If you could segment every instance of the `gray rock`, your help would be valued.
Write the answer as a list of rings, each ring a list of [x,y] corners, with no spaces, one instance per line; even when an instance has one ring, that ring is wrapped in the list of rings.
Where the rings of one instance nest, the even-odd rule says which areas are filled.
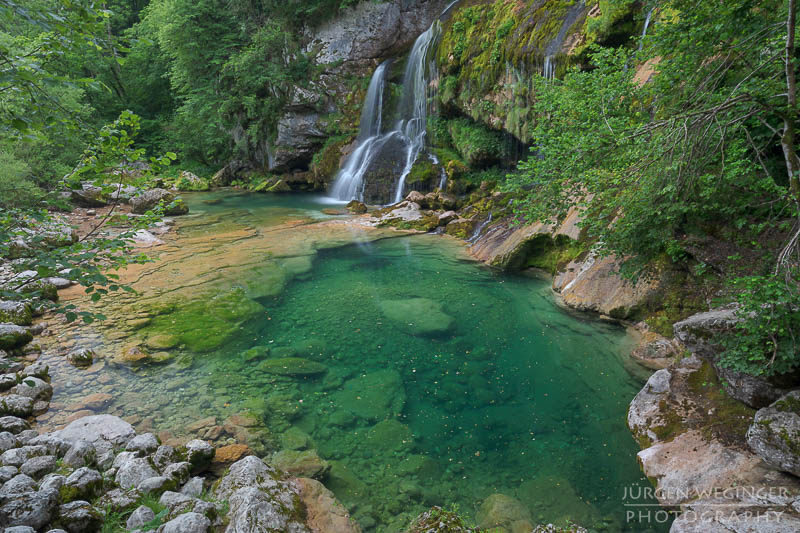
[[[69,533],[93,533],[99,531],[103,523],[103,518],[102,514],[91,506],[91,504],[85,501],[73,501],[59,507],[59,515],[61,523]]]
[[[164,445],[160,445],[152,457],[154,465],[160,470],[162,470],[170,464],[179,460],[179,456],[176,450],[172,446]]]
[[[221,479],[216,490],[216,494],[220,499],[225,500],[229,498],[236,490],[246,487],[254,487],[258,489],[270,491],[278,487],[281,476],[280,472],[273,468],[257,457],[252,456],[248,456],[236,462],[230,467],[228,475]]]
[[[112,415],[95,415],[81,418],[72,422],[65,428],[53,434],[73,444],[79,440],[86,440],[93,445],[97,453],[98,460],[109,452],[113,453],[113,449],[123,447],[136,435],[132,426],[120,418]]]
[[[139,456],[136,452],[125,451],[118,454],[115,458],[112,464],[113,468],[117,469],[127,462]]]
[[[143,481],[149,478],[157,477],[160,474],[151,466],[149,461],[145,458],[134,457],[124,462],[118,469],[115,478],[116,483],[122,488],[130,488],[137,487]]]
[[[229,499],[230,509],[228,515],[229,525],[225,532],[230,533],[254,533],[260,531],[276,531],[309,532],[308,528],[303,524],[294,520],[293,516],[297,516],[294,499],[295,494],[288,491],[269,494],[254,487],[239,488]]]
[[[64,484],[70,495],[70,499],[81,499],[92,500],[101,493],[103,486],[103,479],[100,473],[87,467],[81,467],[68,476]]]
[[[0,414],[5,415],[9,415],[21,417],[29,417],[33,412],[33,406],[34,402],[32,398],[13,394],[7,396],[0,398]]]
[[[59,491],[66,482],[66,477],[62,475],[58,474],[49,474],[44,477],[40,483],[40,490],[54,490]]]
[[[19,472],[18,468],[13,466],[4,466],[0,468],[0,483],[5,483],[9,480],[16,476]]]
[[[38,431],[31,429],[29,430],[25,430],[21,432],[17,435],[17,440],[20,445],[31,445],[31,441],[38,436]]]
[[[127,520],[126,525],[128,530],[133,530],[138,528],[155,519],[155,514],[152,509],[143,505],[136,509]]]
[[[187,461],[191,463],[196,468],[201,468],[207,466],[213,459],[215,455],[215,449],[208,443],[198,439],[190,440],[186,445],[186,455]]]
[[[81,439],[73,442],[72,445],[64,456],[64,464],[71,467],[76,468],[84,466],[90,466],[95,464],[97,456],[96,450],[94,446],[91,442]],[[66,439],[60,439],[65,442],[70,443]]]
[[[174,480],[164,476],[157,476],[155,477],[148,478],[138,483],[137,489],[143,493],[155,494],[157,495],[162,493],[168,489],[176,487]]]
[[[83,183],[81,189],[75,189],[70,192],[70,198],[73,203],[82,207],[103,207],[108,205],[108,194],[103,191],[103,188],[87,183]]]
[[[24,463],[33,457],[35,457],[47,455],[47,449],[43,446],[24,446],[22,447],[9,450],[0,455],[0,461],[6,466],[14,466],[19,467]]]
[[[12,433],[3,431],[5,432],[0,433],[0,452],[4,452],[18,445],[17,439]]]
[[[139,501],[142,495],[138,490],[131,490],[113,489],[102,496],[98,503],[98,507],[103,508],[108,508],[115,512],[123,512],[132,509]]]
[[[143,214],[154,209],[161,203],[164,207],[163,215],[172,216],[183,215],[188,213],[188,207],[181,199],[165,189],[156,188],[144,191],[131,199],[130,203],[134,214]]]
[[[17,385],[18,379],[16,373],[8,373],[0,375],[0,391],[4,391],[8,390]]]
[[[61,529],[52,529],[50,530],[49,530],[45,533],[67,533],[65,530]]]
[[[42,528],[56,517],[58,510],[58,492],[49,490],[39,490],[41,491],[23,493],[12,499],[7,500],[0,508],[0,527],[17,526],[28,526],[38,530]]]
[[[163,475],[168,478],[175,481],[179,485],[185,483],[189,478],[190,471],[192,465],[188,462],[183,462],[179,463],[173,463],[163,470]]]
[[[93,362],[94,358],[94,351],[87,349],[80,349],[67,354],[67,361],[74,366],[79,367],[86,367],[90,366]]]
[[[71,444],[62,439],[51,434],[42,434],[44,435],[39,435],[30,440],[27,444],[30,445],[42,445],[47,448],[48,454],[57,456],[58,457],[64,457],[67,452],[71,449]]]
[[[219,516],[219,512],[215,504],[208,502],[200,500],[196,500],[193,509],[192,507],[192,512],[200,514],[208,518],[213,521]]]
[[[55,470],[57,458],[51,455],[43,455],[45,456],[33,457],[22,464],[20,468],[20,472],[35,479],[39,479]]]
[[[10,416],[2,416],[0,419],[0,430],[9,432],[13,434],[18,434],[25,430],[30,429],[28,422],[18,417]]]
[[[36,483],[34,479],[24,474],[18,474],[5,483],[0,489],[0,499],[4,499],[16,496],[24,493],[31,492],[36,490]]]
[[[207,533],[211,525],[209,519],[202,515],[193,512],[189,512],[181,515],[158,528],[157,533]],[[260,530],[251,530],[255,532]]]
[[[34,377],[44,379],[48,377],[49,373],[49,366],[41,361],[38,361],[26,367],[19,372],[19,380],[28,377]]]
[[[12,350],[23,346],[31,341],[33,337],[28,328],[12,324],[5,323],[0,325],[0,349],[7,350]]]
[[[182,494],[171,491],[165,491],[159,499],[160,504],[172,510],[179,508],[190,508],[194,498]]]
[[[36,530],[29,526],[15,526],[4,529],[4,533],[36,533]]]
[[[68,279],[61,277],[48,277],[41,280],[45,283],[55,286],[59,290],[65,289],[70,287],[76,283]]]
[[[138,456],[142,456],[150,454],[158,450],[159,444],[157,437],[151,433],[144,433],[136,436],[127,443],[125,450],[131,452],[136,452]]]
[[[52,397],[53,389],[51,385],[40,378],[34,377],[26,377],[17,385],[12,388],[11,392],[15,394],[31,398],[34,400],[48,400]]]
[[[195,498],[200,496],[204,489],[204,479],[201,477],[192,477],[189,481],[185,483],[180,492],[185,495],[191,497]]]
[[[747,431],[747,442],[751,449],[767,463],[778,469],[800,477],[800,391],[794,391],[785,395],[768,407],[760,409],[756,414],[753,422]]]
[[[734,307],[695,314],[673,325],[676,338],[695,355],[711,363],[718,375],[726,391],[734,398],[754,408],[764,407],[775,401],[789,390],[777,384],[775,378],[768,380],[762,377],[753,376],[722,367],[718,363],[722,347],[714,341],[730,333],[739,320]]]

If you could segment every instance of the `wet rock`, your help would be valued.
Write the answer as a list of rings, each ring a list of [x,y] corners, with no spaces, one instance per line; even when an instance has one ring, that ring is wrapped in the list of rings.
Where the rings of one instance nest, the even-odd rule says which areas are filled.
[[[105,407],[113,400],[113,395],[106,393],[94,393],[79,399],[68,406],[68,411],[76,411],[89,410],[94,411],[99,410]]]
[[[386,318],[399,328],[413,335],[419,335],[440,334],[448,331],[454,322],[453,318],[445,313],[440,303],[426,298],[413,298],[404,300],[384,300],[379,303],[380,310]]]
[[[301,450],[309,447],[310,436],[298,428],[293,426],[281,435],[281,443],[284,449],[293,450]]]
[[[84,466],[89,466],[95,464],[97,457],[97,453],[93,444],[87,440],[79,439],[74,442],[64,457],[64,464],[71,467],[76,468]]]
[[[53,389],[51,385],[40,378],[34,377],[26,377],[17,385],[11,389],[11,393],[15,394],[33,399],[34,401],[39,400],[50,400],[53,393]]]
[[[61,523],[69,533],[93,533],[99,531],[103,523],[103,517],[100,512],[93,508],[90,503],[83,501],[75,501],[59,506],[59,517]]]
[[[300,497],[306,509],[306,522],[309,528],[315,533],[361,533],[361,528],[350,516],[346,509],[336,501],[335,496],[318,481],[314,479],[301,478],[296,481],[300,487]]]
[[[327,367],[320,363],[302,358],[292,357],[290,358],[283,358],[269,359],[258,365],[258,369],[267,373],[294,377],[311,376],[327,372]]]
[[[0,527],[17,526],[28,526],[38,530],[42,528],[56,517],[58,510],[58,495],[56,491],[48,490],[42,490],[35,492],[27,492],[7,501],[0,506]]]
[[[283,450],[276,453],[272,456],[271,464],[282,471],[294,476],[321,479],[327,474],[330,469],[330,464],[326,461],[320,458],[315,450],[295,451],[297,450]]]
[[[347,211],[353,214],[365,214],[368,210],[367,206],[364,203],[357,200],[351,200],[346,206]]]
[[[794,391],[785,395],[768,407],[759,409],[747,433],[747,442],[751,449],[767,463],[778,469],[800,477],[800,391]]]
[[[157,437],[151,433],[146,433],[135,436],[131,439],[126,446],[125,451],[134,452],[140,457],[150,454],[158,450],[159,444]]]
[[[12,350],[23,346],[31,341],[33,337],[29,330],[25,327],[12,324],[5,323],[0,325],[0,349],[5,350]]]
[[[164,208],[163,215],[172,216],[184,215],[188,213],[188,207],[183,200],[176,196],[172,193],[164,189],[155,188],[142,192],[131,199],[130,203],[134,214],[143,214],[154,209],[162,204]]]
[[[497,493],[491,495],[481,504],[476,516],[480,527],[488,529],[497,527],[509,531],[529,531],[533,529],[530,511],[519,501],[506,495]]]
[[[67,354],[67,361],[74,366],[79,367],[86,367],[90,366],[93,362],[94,358],[94,351],[87,349],[80,349]]]
[[[158,528],[157,533],[207,533],[212,524],[209,519],[202,515],[194,512],[190,512],[181,515]],[[236,529],[231,529],[231,525],[226,531],[236,532]],[[260,531],[255,528],[250,531]]]
[[[142,505],[135,510],[130,516],[127,521],[126,524],[128,530],[134,530],[155,519],[155,513],[149,507]]]
[[[186,445],[186,459],[195,468],[202,468],[208,466],[214,458],[215,452],[213,446],[206,442],[198,439],[190,440]]]
[[[49,374],[49,366],[42,362],[36,362],[26,367],[21,371],[19,373],[20,378],[33,377],[43,379],[47,379]]]
[[[31,429],[28,422],[20,418],[12,416],[2,416],[0,419],[0,430],[9,432],[13,434],[17,434],[25,430]]]
[[[20,472],[33,478],[38,479],[55,470],[57,458],[51,455],[46,455],[44,456],[34,457],[28,460],[20,466]]]
[[[103,479],[101,474],[95,470],[85,467],[78,469],[68,476],[60,492],[63,501],[71,501],[81,499],[92,500],[99,495],[103,487]]]
[[[115,478],[116,483],[122,488],[130,488],[137,487],[143,481],[149,478],[157,477],[160,474],[151,466],[149,461],[145,458],[135,457],[131,457],[124,461],[118,468]]]

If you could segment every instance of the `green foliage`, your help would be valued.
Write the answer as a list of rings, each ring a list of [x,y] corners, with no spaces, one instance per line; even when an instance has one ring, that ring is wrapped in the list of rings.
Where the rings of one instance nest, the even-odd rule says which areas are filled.
[[[723,350],[720,361],[723,366],[739,371],[755,375],[769,376],[795,371],[800,365],[800,291],[798,291],[798,271],[789,283],[774,276],[752,276],[734,279],[734,288],[738,294],[737,299],[739,306],[736,313],[740,319],[735,326],[735,334],[722,337]]]
[[[506,145],[501,134],[490,129],[468,118],[446,119],[434,118],[429,121],[429,130],[436,146],[444,148],[451,148],[458,152],[465,162],[474,167],[485,167],[503,160],[506,156]]]
[[[0,151],[0,208],[10,208],[31,207],[37,204],[43,197],[43,191],[32,181],[31,170],[27,164],[17,159],[9,153]]]

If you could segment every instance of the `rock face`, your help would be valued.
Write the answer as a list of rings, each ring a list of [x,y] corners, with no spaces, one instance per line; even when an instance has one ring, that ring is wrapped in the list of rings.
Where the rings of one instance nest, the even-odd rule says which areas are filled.
[[[130,200],[133,214],[143,214],[155,208],[161,203],[164,207],[164,215],[171,216],[184,215],[188,213],[188,207],[183,201],[172,193],[164,189],[156,188],[141,192]]]
[[[767,379],[734,371],[718,364],[719,354],[722,348],[714,341],[729,332],[738,320],[735,309],[729,308],[696,314],[674,325],[675,338],[698,357],[710,362],[723,382],[726,390],[730,395],[754,408],[766,407],[788,391],[783,385],[781,377]]]
[[[739,532],[752,531],[744,525],[749,520],[745,515],[754,502],[748,501],[748,496],[759,491],[773,493],[775,487],[784,487],[792,493],[800,489],[800,483],[796,478],[776,471],[748,449],[744,436],[750,432],[753,411],[725,393],[711,365],[693,355],[654,373],[631,403],[628,415],[628,425],[643,449],[637,454],[643,471],[656,484],[656,495],[663,506],[680,506],[683,511],[713,509],[715,502],[709,499],[724,494],[725,506],[733,512],[724,519],[718,514],[686,513],[678,518],[672,531],[732,531]],[[800,523],[800,514],[784,507],[786,503],[762,501],[757,506],[760,513],[781,511],[790,531]]]
[[[768,407],[760,409],[756,414],[754,420],[747,433],[747,442],[751,449],[768,464],[782,471],[800,476],[800,391],[794,391],[785,395]]]

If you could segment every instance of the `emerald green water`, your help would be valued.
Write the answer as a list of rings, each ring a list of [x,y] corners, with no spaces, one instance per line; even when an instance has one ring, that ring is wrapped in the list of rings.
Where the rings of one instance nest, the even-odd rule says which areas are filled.
[[[240,328],[238,335],[210,353],[196,353],[178,345],[170,363],[134,368],[107,364],[118,396],[111,408],[122,415],[161,414],[156,424],[178,425],[210,415],[220,421],[234,413],[250,412],[260,423],[250,430],[253,447],[263,455],[271,450],[294,449],[300,454],[313,450],[331,466],[322,479],[366,531],[395,532],[403,530],[415,516],[432,505],[457,506],[462,514],[477,522],[481,501],[498,492],[521,501],[533,524],[572,520],[587,527],[607,531],[646,531],[642,524],[626,524],[623,491],[631,485],[648,486],[636,462],[637,447],[625,425],[626,408],[643,383],[626,369],[627,338],[622,328],[563,311],[555,304],[547,280],[497,273],[467,259],[460,243],[430,235],[404,236],[372,241],[353,231],[353,244],[315,251],[308,268],[296,269],[281,291],[249,296],[264,309]],[[213,234],[215,225],[230,225],[234,221],[263,230],[300,215],[311,221],[325,218],[312,198],[193,196],[192,207],[205,213],[181,230],[188,235]],[[274,279],[274,267],[247,269],[249,278],[228,280],[233,287],[254,287]],[[302,358],[301,370],[287,376],[269,370],[275,359]],[[56,398],[66,402],[81,385],[79,374],[75,381],[56,387]],[[202,198],[223,198],[222,204],[201,204]],[[314,374],[298,375],[311,366]]]

